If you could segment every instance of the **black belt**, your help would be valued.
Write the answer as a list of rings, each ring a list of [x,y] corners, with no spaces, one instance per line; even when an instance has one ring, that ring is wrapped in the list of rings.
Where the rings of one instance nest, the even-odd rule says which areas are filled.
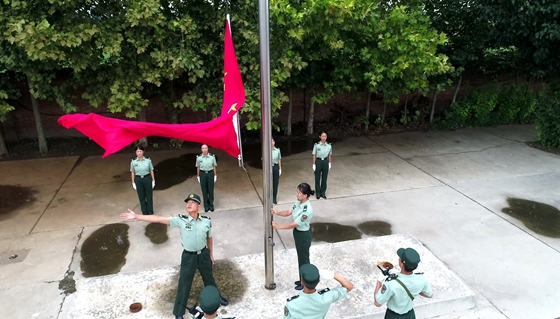
[[[404,316],[408,314],[412,311],[414,310],[412,309],[405,313],[401,314],[398,313],[388,308],[387,307],[387,311],[393,314],[400,316]]]
[[[185,253],[192,255],[198,255],[202,253],[206,248],[205,246],[204,248],[198,251],[188,251],[184,250]]]
[[[326,157],[322,158],[318,158],[316,159],[323,160],[327,159],[327,157]]]
[[[273,166],[277,166],[278,164],[279,163],[274,164],[273,162]]]
[[[214,171],[212,170],[206,171],[202,170],[199,170],[204,173],[209,173]]]
[[[150,175],[151,174],[148,174],[144,175],[135,175],[136,177],[143,178]]]

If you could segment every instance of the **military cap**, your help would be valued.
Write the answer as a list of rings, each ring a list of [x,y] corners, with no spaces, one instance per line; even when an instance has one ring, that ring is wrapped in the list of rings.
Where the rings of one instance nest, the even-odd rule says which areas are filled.
[[[305,264],[300,267],[300,273],[301,279],[305,285],[309,287],[309,288],[313,288],[318,284],[320,277],[320,275],[317,267],[311,264]]]
[[[199,299],[200,307],[205,313],[210,314],[214,314],[218,309],[220,305],[220,293],[216,286],[208,285],[202,289]]]
[[[417,267],[420,261],[420,257],[416,250],[412,248],[400,248],[397,250],[397,254],[405,265],[409,268],[414,269]]]
[[[192,200],[200,204],[201,203],[201,199],[200,199],[199,195],[192,193],[190,194],[189,194],[187,198],[183,201],[186,203],[190,200]]]

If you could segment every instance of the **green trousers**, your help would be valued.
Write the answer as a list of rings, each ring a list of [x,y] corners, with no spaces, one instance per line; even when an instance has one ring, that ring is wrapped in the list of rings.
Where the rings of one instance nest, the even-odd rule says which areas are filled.
[[[141,209],[143,215],[153,215],[153,197],[152,182],[151,175],[149,174],[142,178],[136,174],[134,180],[136,187],[136,189],[140,203]]]
[[[328,157],[323,160],[316,158],[316,168],[314,173],[315,175],[315,189],[317,198],[320,198],[322,196],[326,196],[327,183],[327,179],[329,170],[328,163],[329,165]]]
[[[177,293],[174,306],[173,313],[176,316],[181,316],[185,314],[185,312],[194,276],[197,269],[198,269],[203,280],[204,286],[212,285],[217,287],[212,272],[212,264],[210,256],[210,252],[208,248],[206,248],[199,254],[193,254],[183,250],[180,268],[180,273]]]
[[[387,308],[384,319],[416,319],[414,309],[412,309],[408,312],[404,314],[399,314]]]
[[[205,211],[212,210],[214,209],[214,174],[213,169],[207,173],[201,170],[200,173],[200,182],[202,193],[203,200]]]
[[[273,203],[276,203],[277,201],[277,197],[279,178],[279,165],[277,164],[273,164],[272,170],[273,190]]]
[[[310,254],[309,252],[312,240],[311,230],[303,231],[299,231],[294,228],[293,231],[293,235],[295,243],[298,260],[298,272],[299,274],[299,269],[302,265],[310,263]]]

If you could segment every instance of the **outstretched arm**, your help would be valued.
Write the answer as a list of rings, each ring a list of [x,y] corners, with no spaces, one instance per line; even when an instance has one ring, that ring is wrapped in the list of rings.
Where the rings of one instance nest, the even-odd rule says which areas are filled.
[[[170,225],[169,217],[164,217],[156,215],[145,215],[137,214],[131,210],[129,209],[128,208],[128,212],[120,214],[121,219],[126,220],[134,220],[134,219],[148,222],[153,223],[159,223],[161,224]]]

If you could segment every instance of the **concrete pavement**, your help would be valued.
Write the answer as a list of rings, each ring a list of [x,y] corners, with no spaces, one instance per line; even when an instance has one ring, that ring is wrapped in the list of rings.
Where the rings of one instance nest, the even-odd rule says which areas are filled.
[[[378,136],[349,138],[333,142],[333,167],[329,174],[328,200],[313,200],[315,230],[313,247],[325,244],[326,240],[340,241],[394,234],[410,234],[422,243],[475,293],[475,308],[444,315],[437,318],[560,318],[559,293],[555,288],[560,276],[552,266],[560,261],[560,202],[555,195],[559,185],[560,157],[528,147],[523,142],[536,140],[536,132],[531,126],[503,126],[498,128],[470,129],[448,132],[411,132]],[[118,214],[127,208],[138,209],[138,199],[130,184],[129,161],[134,154],[117,154],[105,159],[96,157],[44,159],[0,163],[2,173],[0,188],[1,200],[11,202],[0,206],[0,292],[0,318],[70,318],[79,293],[72,293],[73,281],[86,282],[83,272],[84,243],[103,227],[111,227],[120,222]],[[218,181],[216,185],[216,212],[211,213],[215,246],[214,258],[224,261],[263,252],[262,177],[260,169],[247,165],[247,173],[236,166],[238,161],[218,151]],[[193,176],[194,156],[198,150],[147,151],[156,166],[155,212],[161,215],[183,213],[185,194],[201,190]],[[127,223],[129,246],[123,260],[102,270],[129,277],[142,272],[174,267],[180,262],[178,231],[173,228],[164,233],[168,239],[160,243],[151,242],[146,223]],[[313,183],[310,149],[296,148],[286,153],[288,146],[278,142],[283,154],[283,166],[278,198],[280,210],[286,208],[294,201],[295,186],[301,182]],[[295,246],[290,232],[281,231],[276,234],[275,255],[281,256]],[[432,318],[437,313],[421,313]]]

